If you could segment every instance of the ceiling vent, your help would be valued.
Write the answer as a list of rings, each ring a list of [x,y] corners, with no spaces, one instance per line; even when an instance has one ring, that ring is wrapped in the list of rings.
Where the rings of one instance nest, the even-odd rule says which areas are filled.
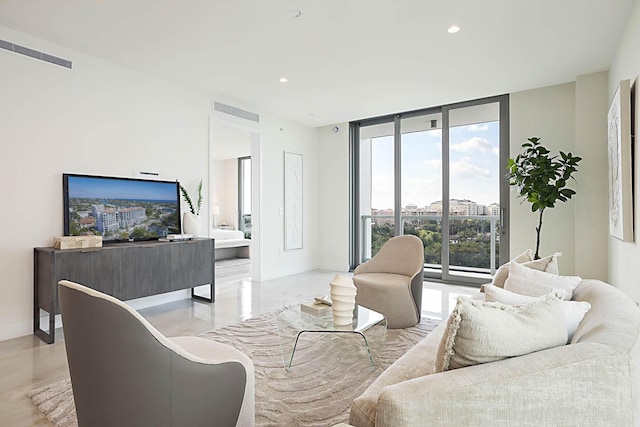
[[[259,116],[258,114],[243,110],[229,105],[214,101],[214,110],[219,112],[233,116],[239,118],[251,121],[259,124]]]
[[[36,59],[54,64],[65,68],[72,69],[72,62],[68,60],[58,57],[42,52],[22,46],[0,39],[0,48],[23,55],[31,57]]]

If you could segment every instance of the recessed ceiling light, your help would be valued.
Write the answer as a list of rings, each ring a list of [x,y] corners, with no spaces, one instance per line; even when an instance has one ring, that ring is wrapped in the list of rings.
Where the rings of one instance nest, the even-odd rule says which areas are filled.
[[[460,31],[460,27],[456,26],[457,25],[452,25],[452,26],[448,28],[448,32],[452,34]]]
[[[288,79],[284,77],[282,77],[278,80],[282,83],[284,83],[288,82]]]

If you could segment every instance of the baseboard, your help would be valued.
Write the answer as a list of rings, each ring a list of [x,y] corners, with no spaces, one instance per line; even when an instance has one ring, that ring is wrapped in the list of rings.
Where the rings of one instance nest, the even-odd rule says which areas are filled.
[[[32,321],[30,320],[28,321],[13,322],[6,324],[0,325],[0,341],[5,341],[11,339],[33,334]]]
[[[191,298],[191,293],[190,288],[186,290],[181,290],[160,294],[150,296],[136,299],[132,300],[125,301],[126,303],[136,310],[140,310],[146,308],[180,300]]]
[[[126,301],[126,303],[136,310],[139,310],[150,307],[180,300],[191,298],[190,290],[179,290],[177,291]],[[31,320],[26,321],[12,322],[11,323],[0,325],[0,342],[33,334],[33,325]],[[55,327],[58,328],[62,326],[61,315],[56,315],[55,320]],[[40,319],[43,325],[47,324],[48,320],[48,316],[44,316]]]

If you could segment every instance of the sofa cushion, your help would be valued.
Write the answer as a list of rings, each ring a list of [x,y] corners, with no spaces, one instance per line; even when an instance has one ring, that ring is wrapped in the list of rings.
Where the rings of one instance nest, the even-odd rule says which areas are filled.
[[[435,354],[444,331],[445,322],[385,370],[352,405],[349,424],[361,427],[381,427],[437,425],[518,425],[528,420],[537,425],[640,425],[638,400],[640,383],[640,310],[633,300],[611,285],[595,280],[583,280],[574,291],[574,301],[588,301],[592,306],[580,324],[571,344],[496,362],[472,366],[467,369],[455,369],[429,376],[435,362]]]
[[[563,276],[533,269],[524,266],[517,263],[511,263],[509,267],[509,274],[503,288],[519,294],[537,297],[547,294],[556,289],[564,291],[564,300],[571,300],[573,290],[579,284],[582,279],[577,276]]]
[[[439,344],[445,328],[445,323],[443,322],[423,339],[410,349],[390,366],[382,372],[362,394],[353,401],[350,412],[349,425],[360,426],[374,426],[376,422],[378,401],[380,393],[385,387],[432,374],[434,370],[435,358]]]
[[[558,262],[558,258],[562,253],[556,253],[552,255],[536,260],[533,257],[532,251],[529,249],[525,252],[499,267],[494,276],[491,283],[493,286],[504,287],[504,284],[509,274],[509,267],[511,263],[518,263],[533,269],[555,274],[559,274]]]
[[[543,297],[519,306],[512,306],[500,303],[479,301],[460,296],[456,305],[447,322],[446,330],[439,344],[435,364],[435,371],[439,372],[508,358],[566,344],[567,340],[567,330],[564,323],[564,314],[560,302],[561,293],[553,292]]]
[[[571,340],[581,321],[584,317],[586,313],[591,307],[591,303],[580,301],[562,301],[561,303],[564,313],[564,319],[568,334],[568,340]],[[497,302],[510,305],[519,305],[533,301],[541,297],[534,297],[518,294],[498,287],[493,285],[484,285],[484,289],[487,302]]]

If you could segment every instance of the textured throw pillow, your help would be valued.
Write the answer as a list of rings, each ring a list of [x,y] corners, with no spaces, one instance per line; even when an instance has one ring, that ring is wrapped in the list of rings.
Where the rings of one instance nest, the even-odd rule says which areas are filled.
[[[565,294],[564,299],[568,300],[572,299],[573,289],[579,284],[582,279],[578,276],[562,276],[532,269],[517,263],[511,263],[509,267],[509,274],[503,288],[521,295],[537,297],[550,293],[555,289],[563,290]]]
[[[508,262],[499,267],[494,276],[492,280],[493,285],[502,287],[508,275],[508,268],[510,263],[514,262],[521,263],[527,262],[533,260],[533,252],[528,248],[525,252],[512,259]]]
[[[494,276],[491,283],[493,286],[504,287],[504,283],[509,275],[509,267],[511,263],[518,263],[533,269],[555,274],[559,274],[558,261],[557,259],[562,253],[557,253],[534,261],[533,255],[531,250],[527,250],[522,254],[499,267]]]
[[[550,273],[555,274],[559,274],[558,259],[563,254],[558,252],[553,254],[546,257],[541,258],[537,260],[534,260],[527,262],[521,264],[533,269]]]
[[[572,339],[574,334],[587,311],[591,308],[591,304],[587,302],[575,301],[561,301],[561,305],[564,313],[564,320],[568,335],[568,342]],[[534,297],[517,294],[493,285],[484,285],[485,293],[485,300],[488,302],[497,302],[510,305],[518,305],[537,300],[539,297]]]
[[[490,303],[459,297],[455,308],[449,317],[443,336],[439,344],[434,371],[439,372],[504,359],[566,344],[567,340],[567,331],[563,320],[564,316],[559,297],[555,294],[550,294],[536,300],[516,307],[499,303]]]

